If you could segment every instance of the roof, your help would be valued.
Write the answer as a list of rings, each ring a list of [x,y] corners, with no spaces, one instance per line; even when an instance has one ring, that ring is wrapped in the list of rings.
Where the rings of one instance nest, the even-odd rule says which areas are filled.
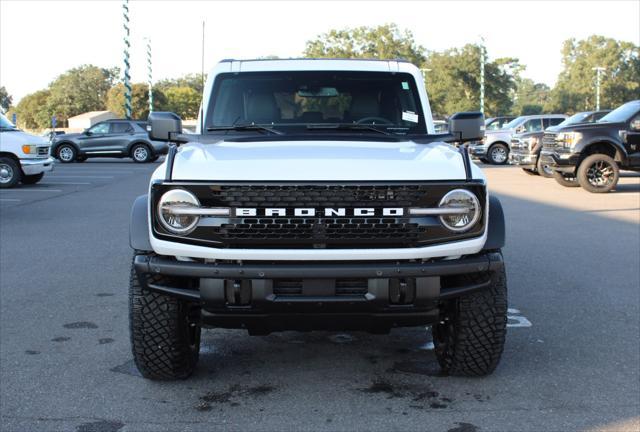
[[[110,111],[89,111],[91,112],[86,112],[69,118],[69,120],[74,119],[87,119],[107,114],[112,114],[110,115],[116,116],[116,114]]]
[[[411,62],[407,60],[402,58],[392,58],[388,59],[376,58],[329,58],[307,57],[296,57],[292,58],[267,58],[245,59],[224,59],[219,62],[221,63],[238,61],[241,62],[274,61],[304,61],[308,60],[323,61],[331,60],[338,61],[366,61],[377,62],[375,61],[384,62],[393,61],[407,63]]]

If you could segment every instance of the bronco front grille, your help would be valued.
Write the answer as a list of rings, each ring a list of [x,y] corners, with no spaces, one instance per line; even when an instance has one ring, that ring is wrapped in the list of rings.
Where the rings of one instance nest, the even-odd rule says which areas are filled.
[[[465,188],[476,194],[481,202],[484,222],[485,188],[483,184],[475,182],[381,184],[375,183],[349,183],[324,184],[310,183],[211,184],[195,183],[157,183],[152,186],[152,200],[154,209],[160,196],[169,189],[178,187],[187,189],[195,194],[203,207],[231,208],[230,217],[218,217],[202,218],[197,228],[186,237],[171,236],[154,218],[154,231],[158,237],[173,241],[218,247],[239,248],[368,248],[412,247],[479,236],[483,233],[484,223],[480,222],[471,230],[462,234],[452,232],[444,227],[436,216],[409,216],[408,207],[437,207],[439,202],[446,193],[455,188]],[[264,208],[280,208],[288,210],[285,217],[264,217]],[[375,216],[355,217],[352,209],[365,207],[375,209]],[[347,213],[343,216],[325,217],[324,208],[345,208]],[[257,210],[257,216],[245,217],[234,216],[237,208],[251,208]],[[303,217],[293,217],[293,209],[310,208],[316,209],[316,214]],[[402,216],[382,216],[382,208],[398,208],[405,209]]]

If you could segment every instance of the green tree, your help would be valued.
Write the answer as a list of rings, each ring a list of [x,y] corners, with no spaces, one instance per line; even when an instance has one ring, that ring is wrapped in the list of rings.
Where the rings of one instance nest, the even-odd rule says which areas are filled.
[[[550,95],[550,89],[545,83],[536,83],[532,80],[527,78],[516,77],[516,87],[513,106],[512,113],[518,115],[526,115],[539,114],[543,113],[546,106],[548,106]]]
[[[146,120],[149,114],[148,89],[148,85],[143,83],[134,83],[132,87],[131,103],[132,107],[132,118],[142,120]],[[123,84],[119,83],[111,88],[108,92],[106,98],[106,109],[114,113],[121,118],[125,117],[124,103],[125,101],[125,89]],[[167,100],[163,92],[155,88],[153,90],[154,110],[164,110],[166,106]]]
[[[166,104],[165,109],[176,113],[183,119],[194,119],[198,117],[201,98],[201,93],[190,87],[167,87],[164,91],[166,98]]]
[[[197,93],[202,96],[203,92],[203,75],[198,73],[196,74],[188,74],[184,76],[177,78],[160,80],[153,86],[163,92],[167,89],[171,87],[188,87],[193,89]]]
[[[468,44],[463,47],[450,49],[440,52],[431,52],[425,64],[425,68],[429,69],[426,78],[427,89],[429,94],[432,111],[439,116],[449,115],[459,111],[479,110],[480,92],[480,66],[481,46]],[[515,89],[515,74],[519,67],[518,59],[502,58],[489,62],[485,62],[485,115],[489,116],[510,113],[512,106],[512,93]]]
[[[613,108],[627,101],[640,98],[640,47],[630,42],[620,41],[602,36],[593,35],[583,40],[569,39],[564,42],[562,47],[563,69],[559,75],[556,85],[552,91],[550,101],[546,106],[547,110],[570,113],[579,111],[596,109],[596,74],[593,67],[605,67],[606,71],[601,76],[601,98],[600,107],[605,108]]]
[[[101,68],[91,65],[84,65],[71,69],[60,76],[49,85],[50,94],[48,101],[48,109],[57,115],[59,122],[64,122],[70,117],[89,111],[104,110],[107,93],[118,76],[118,68],[109,69]]]
[[[416,44],[412,33],[408,30],[400,31],[395,24],[386,24],[371,28],[364,26],[350,29],[336,30],[331,30],[327,33],[319,35],[316,39],[307,41],[304,53],[304,57],[325,58],[369,58],[390,59],[403,58],[419,66],[425,61],[425,49],[421,46]]]
[[[24,96],[15,108],[17,119],[18,127],[32,130],[46,128],[51,126],[51,117],[52,113],[49,109],[50,90],[41,90],[34,93]]]
[[[2,110],[6,112],[12,104],[13,100],[12,96],[10,96],[8,92],[4,86],[0,86],[0,107]]]

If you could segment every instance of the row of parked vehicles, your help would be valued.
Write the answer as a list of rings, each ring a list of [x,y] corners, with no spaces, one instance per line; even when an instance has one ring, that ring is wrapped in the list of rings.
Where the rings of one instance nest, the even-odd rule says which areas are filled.
[[[567,187],[582,187],[589,192],[598,193],[608,192],[616,187],[621,169],[626,170],[640,171],[640,99],[626,103],[614,110],[579,112],[570,117],[558,114],[533,115],[516,117],[502,117],[487,119],[485,137],[480,141],[469,144],[469,153],[485,162],[499,165],[509,163],[520,166],[527,174],[552,177],[560,184]]]

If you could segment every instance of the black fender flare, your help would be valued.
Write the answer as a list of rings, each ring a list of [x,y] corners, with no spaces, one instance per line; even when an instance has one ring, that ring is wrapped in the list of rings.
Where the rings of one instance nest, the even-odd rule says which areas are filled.
[[[148,207],[148,195],[146,194],[140,196],[135,200],[131,210],[129,236],[130,245],[134,250],[152,252],[153,250],[150,243],[149,234]]]
[[[488,250],[498,250],[505,246],[506,241],[505,222],[503,209],[500,200],[496,197],[492,195],[489,198],[489,221],[487,231],[487,239],[483,249]]]

